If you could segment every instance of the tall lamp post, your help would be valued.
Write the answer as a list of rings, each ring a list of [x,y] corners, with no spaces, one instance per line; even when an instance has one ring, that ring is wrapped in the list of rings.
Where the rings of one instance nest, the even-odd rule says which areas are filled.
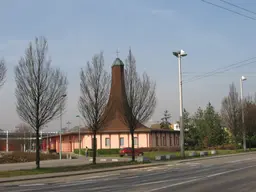
[[[49,145],[49,134],[48,136],[49,132],[48,131],[46,132],[47,136],[47,145],[46,143],[47,149],[45,150],[49,152],[49,148],[50,150]],[[48,128],[48,126],[46,125],[43,127]]]
[[[185,157],[184,144],[184,133],[183,116],[183,99],[182,82],[182,78],[181,61],[181,57],[184,57],[188,55],[182,50],[174,52],[173,51],[173,55],[177,57],[178,59],[179,78],[179,95],[180,111],[180,149],[181,157],[183,158]]]
[[[68,131],[69,130],[71,122],[69,121],[67,123],[68,127]]]
[[[59,147],[59,157],[61,161],[62,158],[62,114],[63,108],[62,110],[63,105],[62,107],[62,101],[60,104],[60,133],[59,140],[60,138]],[[62,99],[66,97],[68,95],[65,94],[63,95],[62,95],[60,99]]]
[[[246,77],[242,76],[240,79],[240,84],[241,96],[241,100],[242,116],[242,124],[243,140],[243,148],[245,152],[246,150],[246,133],[245,129],[244,116],[244,108],[243,93],[243,81],[246,81],[247,79]]]
[[[80,120],[80,116],[79,115],[75,116],[77,117],[79,122],[78,126],[79,126],[78,132],[79,136],[78,134],[79,146],[79,157],[81,154],[81,133],[80,128],[81,130]]]
[[[9,131],[7,129],[6,134],[6,152],[9,152]]]

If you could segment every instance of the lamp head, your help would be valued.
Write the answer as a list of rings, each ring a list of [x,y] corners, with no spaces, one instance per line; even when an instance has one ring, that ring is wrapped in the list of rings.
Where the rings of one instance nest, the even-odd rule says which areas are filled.
[[[183,50],[178,50],[180,51],[173,52],[173,55],[177,57],[183,57],[187,56],[187,53]]]
[[[243,81],[247,80],[248,79],[244,76],[242,76],[241,79]]]

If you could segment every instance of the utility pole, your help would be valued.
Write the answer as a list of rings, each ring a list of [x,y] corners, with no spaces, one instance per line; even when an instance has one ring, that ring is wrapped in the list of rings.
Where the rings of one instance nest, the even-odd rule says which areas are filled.
[[[242,116],[242,125],[243,141],[243,147],[244,151],[248,150],[246,148],[246,133],[244,119],[244,107],[243,92],[243,81],[246,81],[247,79],[246,77],[242,76],[240,79],[240,84],[241,96],[241,100]]]
[[[22,123],[22,128],[24,136],[23,141],[24,139],[23,151],[25,152],[26,151],[25,140],[25,129]]]
[[[79,142],[78,140],[79,144],[79,157],[81,154],[81,129],[80,120],[80,116],[79,115],[75,116],[77,117],[79,122],[78,125],[79,126],[78,131],[79,132],[78,134],[78,138]]]
[[[6,152],[9,152],[9,131],[7,129],[6,134]]]
[[[71,122],[69,121],[67,122],[68,128],[67,126],[68,130],[69,131],[70,126]]]
[[[62,157],[62,114],[63,110],[62,101],[60,104],[60,131],[59,140],[60,138],[59,145],[59,158],[61,161]],[[62,99],[66,97],[68,95],[64,94],[66,95],[62,95],[60,99]]]
[[[183,98],[182,81],[182,76],[181,61],[181,57],[184,57],[188,55],[182,50],[175,52],[173,52],[173,55],[177,57],[178,59],[179,78],[179,95],[180,111],[180,143],[180,149],[181,157],[184,158],[185,158],[184,141],[184,133],[183,116]]]
[[[29,142],[30,149],[30,153],[32,150],[32,130],[30,128],[30,144]]]

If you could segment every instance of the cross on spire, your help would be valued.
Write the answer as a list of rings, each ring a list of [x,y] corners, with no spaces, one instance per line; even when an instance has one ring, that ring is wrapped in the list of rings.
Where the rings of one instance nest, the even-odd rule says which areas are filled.
[[[117,53],[117,59],[119,57],[119,53],[120,53],[117,48],[116,55]]]

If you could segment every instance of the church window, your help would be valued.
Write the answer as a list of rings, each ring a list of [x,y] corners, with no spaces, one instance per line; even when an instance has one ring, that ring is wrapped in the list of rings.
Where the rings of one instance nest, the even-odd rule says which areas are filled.
[[[105,138],[105,146],[108,147],[110,146],[110,139],[109,138]]]
[[[138,138],[136,137],[134,137],[134,145],[138,145]]]
[[[119,143],[120,141],[120,147],[123,146],[124,146],[124,139],[125,138],[121,137]]]

